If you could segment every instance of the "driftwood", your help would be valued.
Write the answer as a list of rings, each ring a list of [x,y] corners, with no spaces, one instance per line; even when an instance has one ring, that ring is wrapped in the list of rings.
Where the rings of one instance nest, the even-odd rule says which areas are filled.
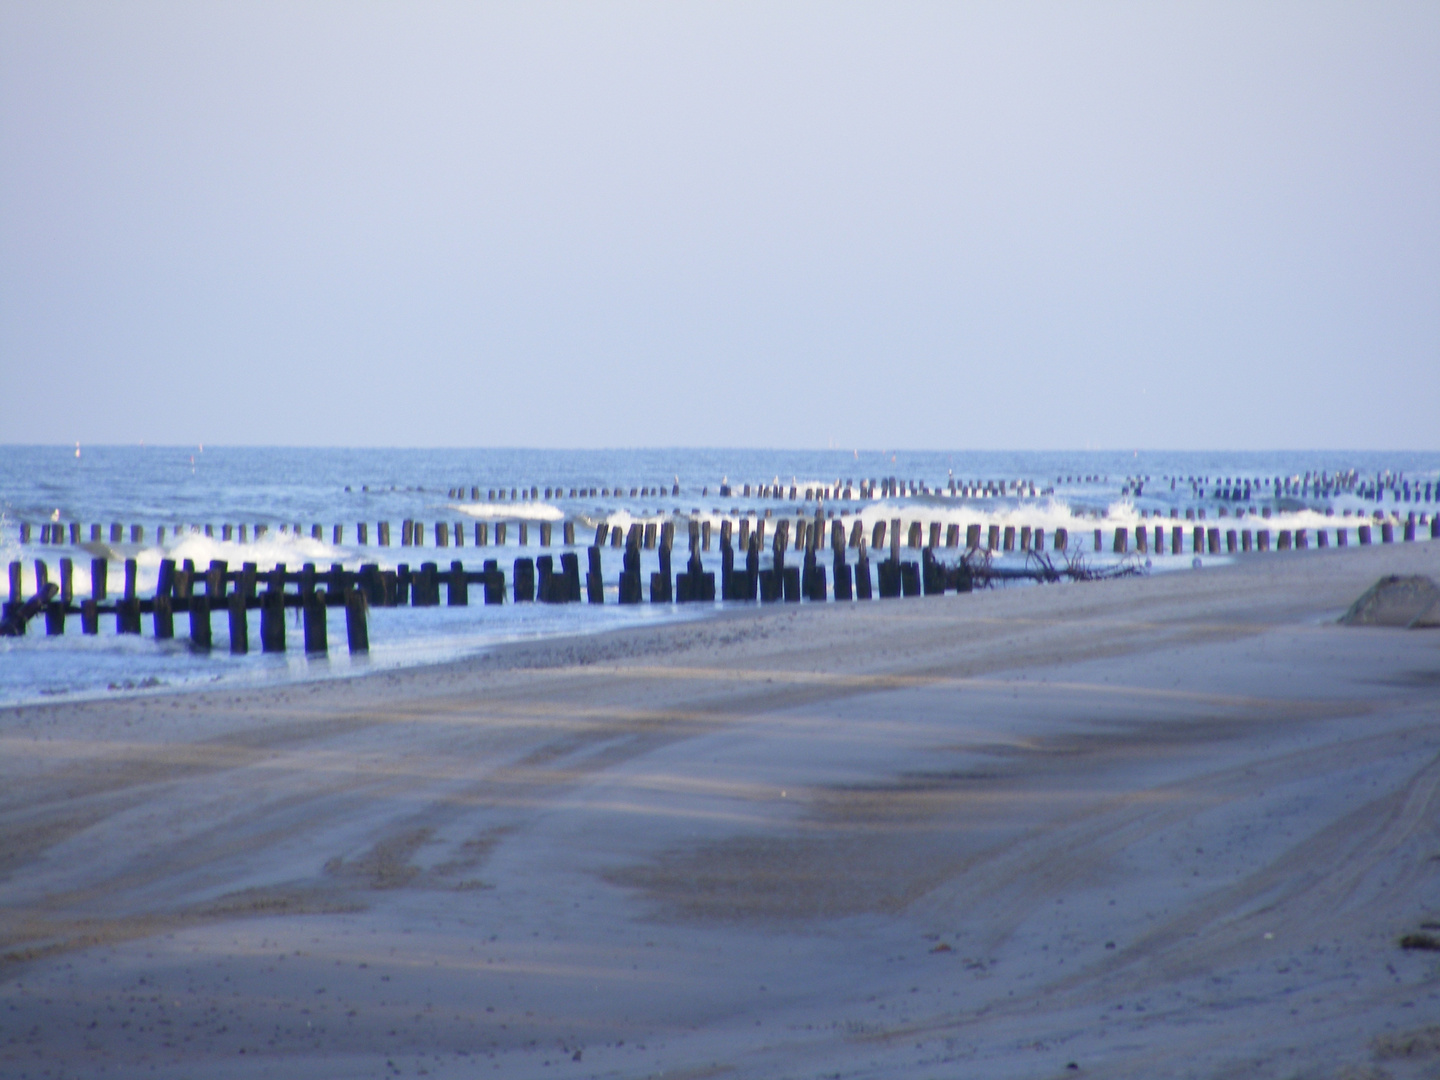
[[[1065,552],[1063,565],[1057,566],[1051,556],[1041,551],[1028,550],[1025,567],[995,567],[991,550],[978,548],[969,550],[961,557],[959,565],[967,569],[974,588],[993,588],[996,582],[1023,580],[1045,583],[1056,583],[1063,580],[1090,581],[1144,575],[1147,568],[1135,557],[1128,557],[1113,565],[1098,567],[1091,566],[1081,552]]]
[[[9,608],[0,624],[0,636],[9,637],[24,636],[26,624],[46,607],[50,601],[59,591],[59,585],[53,582],[48,582],[29,600],[22,604],[5,605]]]

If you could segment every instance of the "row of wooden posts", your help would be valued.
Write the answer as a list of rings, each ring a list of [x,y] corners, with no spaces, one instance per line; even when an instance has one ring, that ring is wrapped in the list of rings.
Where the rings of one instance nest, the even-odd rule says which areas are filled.
[[[1218,526],[1139,525],[1134,530],[1135,550],[1164,550],[1167,528],[1170,534],[1169,546],[1176,555],[1183,551],[1183,531],[1188,528],[1201,539],[1192,544],[1193,551],[1222,551]],[[985,531],[988,549],[1005,551],[1043,549],[1046,536],[1044,528],[989,525]],[[1270,550],[1270,530],[1225,529],[1225,551]],[[477,547],[507,545],[510,522],[472,522],[471,543]],[[436,548],[467,545],[466,522],[435,521],[429,533]],[[40,544],[80,544],[81,526],[77,523],[41,525]],[[928,547],[960,547],[959,524],[928,523]],[[427,523],[408,519],[401,523],[399,541],[401,547],[426,546]],[[1391,538],[1397,526],[1410,541],[1426,524],[1413,516],[1401,521],[1381,520],[1372,526]],[[1277,530],[1276,548],[1306,547],[1309,530]],[[806,534],[824,529],[827,520],[817,515],[813,520],[803,516],[796,519],[797,546],[804,546]],[[1348,543],[1349,526],[1313,530],[1317,546],[1328,546],[1332,530],[1338,547]],[[248,542],[247,525],[223,524],[219,533],[221,540]],[[917,520],[909,524],[907,547],[927,546],[925,525]],[[662,523],[641,524],[643,547],[654,550]],[[848,547],[857,548],[865,534],[862,520],[853,517],[848,530]],[[973,523],[966,527],[965,547],[973,549],[981,547],[982,525]],[[550,547],[555,536],[551,522],[537,522],[539,547]],[[1130,532],[1126,526],[1113,529],[1114,551],[1127,552]],[[888,523],[882,520],[871,527],[871,547],[884,546]],[[561,522],[561,543],[575,547],[576,523],[568,520]],[[390,522],[376,523],[377,546],[391,545]],[[519,546],[529,545],[531,522],[514,522]],[[709,521],[699,522],[702,550],[711,550],[712,525]],[[613,533],[613,547],[622,547],[621,532],[601,524],[596,542],[603,545],[605,532]],[[1054,550],[1063,551],[1068,547],[1068,529],[1060,528],[1054,531]],[[132,545],[145,542],[145,526],[129,525],[128,536]],[[369,523],[357,523],[355,537],[360,546],[369,546]],[[116,522],[109,527],[110,543],[124,542],[126,527]],[[336,524],[328,531],[333,544],[344,544],[345,525]],[[1357,524],[1355,531],[1360,543],[1368,543],[1372,524]],[[830,533],[846,534],[846,519],[829,518]],[[752,526],[748,517],[740,517],[738,525],[741,546]],[[308,533],[312,539],[324,540],[327,530],[315,523]],[[1430,536],[1440,536],[1440,516],[1428,520]],[[20,525],[21,544],[28,544],[32,535],[28,524]],[[754,524],[763,542],[768,518],[758,518]],[[102,540],[102,526],[93,524],[90,530],[92,541]],[[254,525],[256,541],[266,535],[267,525]],[[720,523],[722,535],[735,526],[727,518]],[[215,525],[204,525],[202,534],[215,537]],[[166,526],[157,528],[157,543],[165,541]],[[901,522],[896,518],[889,527],[898,530]],[[303,535],[301,526],[295,525],[294,535]],[[1095,550],[1103,550],[1097,538]],[[191,527],[198,535],[202,526]]]
[[[506,602],[506,576],[494,559],[477,572],[455,559],[445,571],[432,561],[387,571],[372,563],[351,572],[338,563],[323,571],[308,563],[292,572],[282,564],[264,572],[248,561],[237,570],[216,559],[202,572],[190,561],[162,560],[153,596],[143,599],[137,592],[137,561],[125,560],[122,595],[109,600],[107,559],[92,559],[90,598],[76,600],[71,559],[60,559],[58,581],[50,582],[47,563],[35,560],[36,592],[27,602],[22,596],[22,563],[9,565],[9,599],[0,618],[0,633],[24,633],[27,621],[43,612],[48,635],[64,635],[67,616],[80,615],[83,634],[98,634],[100,616],[114,617],[118,633],[140,634],[142,617],[150,614],[156,639],[173,638],[175,614],[187,613],[192,646],[210,648],[212,614],[228,614],[231,652],[249,652],[248,611],[259,609],[262,651],[284,652],[286,608],[302,612],[306,653],[324,653],[328,650],[326,608],[344,607],[349,652],[367,653],[369,606],[436,606],[444,585],[448,606],[467,606],[471,584],[481,586],[486,605]],[[721,523],[720,599],[743,601],[826,601],[831,587],[817,552],[823,536],[819,523],[797,522],[798,565],[785,564],[790,542],[789,518],[778,521],[772,543],[772,565],[762,570],[759,558],[765,538],[763,520],[753,531],[743,519],[736,537],[727,521]],[[601,554],[606,542],[625,551],[617,589],[620,604],[641,603],[645,597],[639,552],[658,546],[659,567],[647,583],[652,604],[716,600],[716,575],[705,570],[700,556],[708,541],[706,523],[689,524],[689,560],[678,575],[672,569],[673,524],[633,524],[626,533],[600,524],[589,550],[583,597],[594,605],[604,603]],[[870,539],[878,549],[890,535],[890,556],[877,564],[878,579],[872,583],[866,537],[852,533],[859,555],[853,567],[846,556],[847,538],[838,520],[831,523],[834,599],[871,599],[873,583],[881,598],[970,590],[970,570],[964,561],[948,566],[936,559],[940,526],[932,522],[920,563],[900,560],[901,520],[875,523]],[[565,603],[582,601],[578,554],[567,551],[558,557],[516,558],[513,567],[513,602]],[[1270,549],[1270,531],[1227,530],[1196,525],[1190,532],[1190,551],[1199,554]],[[1044,551],[1045,531],[991,525],[986,538],[989,550]],[[1165,526],[1136,528],[1136,551],[1165,548]],[[1309,547],[1308,530],[1280,530],[1276,550]],[[1171,527],[1168,546],[1173,554],[1185,553],[1186,529]],[[1131,551],[1126,528],[1115,530],[1111,550],[1122,555]],[[913,522],[907,538],[912,549],[924,543],[921,523]],[[980,525],[967,528],[966,547],[980,551]],[[1069,540],[1065,529],[1055,531],[1054,550],[1067,551]],[[1374,542],[1369,525],[1356,529],[1360,545]],[[1383,523],[1380,542],[1395,542],[1393,525]],[[1337,547],[1348,544],[1348,529],[1334,529]],[[1316,546],[1328,547],[1328,530],[1317,530]],[[1417,539],[1412,524],[1402,533],[1405,541]],[[732,538],[736,540],[744,562],[738,565]],[[947,546],[958,547],[952,524]],[[1097,528],[1093,539],[1099,551],[1103,534]],[[1432,521],[1431,538],[1440,535]]]

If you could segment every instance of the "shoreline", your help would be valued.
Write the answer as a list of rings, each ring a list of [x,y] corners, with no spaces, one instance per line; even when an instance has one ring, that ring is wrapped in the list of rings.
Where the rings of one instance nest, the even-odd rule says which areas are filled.
[[[1333,620],[1383,572],[1440,573],[1440,545],[1299,552],[1178,574],[848,605],[783,605],[715,612],[693,621],[503,644],[485,655],[337,680],[162,692],[0,707],[0,1004],[14,1025],[0,1064],[119,1075],[393,1075],[531,1074],[550,1066],[580,1076],[732,1069],[746,1075],[1062,1075],[1204,1075],[1421,1077],[1439,1061],[1440,963],[1394,943],[1440,913],[1429,865],[1440,802],[1440,632],[1343,628]]]

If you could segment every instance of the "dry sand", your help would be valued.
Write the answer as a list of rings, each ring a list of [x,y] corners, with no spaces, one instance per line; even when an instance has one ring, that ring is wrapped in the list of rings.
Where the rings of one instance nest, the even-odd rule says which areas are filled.
[[[1440,543],[1286,554],[1183,575],[866,604],[726,613],[705,622],[508,648],[485,659],[360,679],[233,692],[138,695],[0,711],[0,1075],[11,1076],[429,1076],[1399,1077],[1440,1077],[1440,953],[1398,944],[1440,922],[1440,631],[1339,627],[1334,621],[1381,573],[1440,575]]]

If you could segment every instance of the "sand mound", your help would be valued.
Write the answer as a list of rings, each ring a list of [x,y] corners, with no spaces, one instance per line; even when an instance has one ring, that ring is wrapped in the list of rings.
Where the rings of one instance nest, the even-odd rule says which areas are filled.
[[[1380,579],[1356,600],[1340,621],[1343,625],[1364,626],[1405,627],[1411,628],[1440,626],[1440,586],[1426,576],[1399,576],[1391,575]]]

